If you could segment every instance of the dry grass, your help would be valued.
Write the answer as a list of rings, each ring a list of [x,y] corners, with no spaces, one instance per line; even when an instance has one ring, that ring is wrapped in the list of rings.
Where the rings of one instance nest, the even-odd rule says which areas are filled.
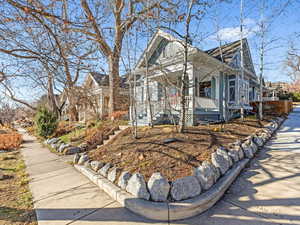
[[[0,153],[0,168],[1,172],[5,174],[6,179],[0,181],[0,225],[37,225],[35,213],[33,209],[32,195],[31,194],[28,185],[29,179],[27,174],[25,170],[25,166],[20,153],[18,150],[8,152]]]

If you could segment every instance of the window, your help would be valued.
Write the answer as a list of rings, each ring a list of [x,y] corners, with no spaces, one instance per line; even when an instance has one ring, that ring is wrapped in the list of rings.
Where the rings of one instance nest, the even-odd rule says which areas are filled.
[[[214,77],[212,77],[211,82],[211,98],[215,99],[216,97],[216,78]]]
[[[256,100],[255,95],[255,87],[253,87],[249,89],[249,101],[255,101]]]
[[[202,97],[206,97],[211,98],[212,90],[212,83],[211,81],[208,81],[204,82],[200,82],[199,85],[199,96]]]
[[[144,87],[143,86],[140,86],[136,87],[136,97],[137,101],[142,102],[144,101]]]
[[[228,85],[229,83],[228,87],[229,85],[229,102],[234,102],[235,100],[235,84],[236,82],[235,77],[236,76],[232,75],[230,77],[229,75]]]
[[[198,85],[198,79],[196,76],[195,81],[195,96],[199,96],[198,91],[199,90]]]

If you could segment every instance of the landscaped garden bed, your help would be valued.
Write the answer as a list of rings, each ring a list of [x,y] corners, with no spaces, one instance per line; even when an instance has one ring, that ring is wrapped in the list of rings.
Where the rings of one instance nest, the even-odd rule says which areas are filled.
[[[122,205],[134,212],[149,218],[159,220],[167,220],[167,221],[187,218],[203,212],[215,204],[222,196],[241,171],[260,148],[267,142],[283,121],[285,119],[281,117],[269,122],[264,120],[258,127],[258,122],[251,120],[245,121],[241,124],[237,121],[233,121],[226,127],[209,127],[215,132],[227,132],[227,135],[214,135],[214,139],[209,142],[210,143],[208,148],[212,149],[208,157],[199,159],[194,156],[199,162],[199,165],[191,166],[189,175],[181,173],[182,177],[175,179],[167,179],[162,175],[162,171],[156,169],[149,165],[148,170],[154,170],[149,179],[145,179],[145,175],[137,171],[133,172],[127,171],[120,167],[112,161],[108,162],[92,159],[86,154],[76,154],[74,158],[75,168],[85,175],[92,181]],[[185,137],[179,136],[174,137],[175,132],[169,131],[174,136],[161,138],[159,144],[169,144],[174,143]],[[178,159],[173,156],[172,159],[182,162],[190,166],[190,158],[186,159]],[[164,164],[165,158],[155,158],[151,161],[156,161],[160,164]],[[146,143],[155,141],[155,139],[141,142],[145,150]],[[94,156],[98,151],[105,151],[102,147],[89,155]],[[149,139],[159,134],[150,131]],[[184,140],[178,142],[190,141],[190,135],[186,135]],[[204,136],[211,135],[209,130],[200,134]],[[113,145],[123,135],[119,135],[110,145]],[[138,160],[142,161],[147,159],[147,156],[143,156]],[[206,140],[198,139],[199,146]],[[161,155],[171,157],[165,151]],[[180,149],[180,152],[187,154],[185,149]],[[171,168],[176,170],[176,166],[180,167],[180,163]],[[123,136],[129,135],[127,134],[124,130]],[[155,153],[162,152],[154,150]],[[193,130],[192,134],[197,133]],[[106,148],[111,147],[107,144]],[[110,154],[107,151],[105,155]],[[222,142],[223,139],[228,141]]]
[[[124,124],[124,121],[90,121],[89,123],[83,124],[68,122],[60,122],[53,135],[43,142],[54,151],[63,154],[73,154],[81,152],[85,152],[94,149],[103,144],[120,129],[119,125]]]
[[[193,169],[201,164],[205,160],[210,160],[211,154],[219,147],[223,147],[227,148],[231,143],[245,138],[260,130],[264,125],[268,123],[271,117],[261,122],[253,118],[249,117],[243,121],[236,119],[224,125],[217,124],[215,125],[204,125],[188,128],[186,133],[181,134],[177,132],[174,126],[157,126],[153,128],[147,127],[138,128],[138,139],[134,138],[130,128],[120,134],[117,138],[113,140],[107,145],[101,147],[89,154],[90,160],[98,160],[106,163],[110,163],[131,173],[140,172],[147,181],[154,172],[159,172],[170,181],[186,176],[192,175]]]

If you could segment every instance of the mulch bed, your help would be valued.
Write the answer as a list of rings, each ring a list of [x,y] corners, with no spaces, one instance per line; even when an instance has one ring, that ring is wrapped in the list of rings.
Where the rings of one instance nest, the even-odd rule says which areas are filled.
[[[242,139],[256,132],[270,120],[265,120],[260,122],[252,118],[248,118],[243,121],[236,119],[224,125],[204,125],[188,128],[186,133],[181,134],[176,132],[175,127],[171,126],[157,126],[153,128],[144,127],[138,128],[138,140],[133,137],[131,127],[125,130],[107,145],[90,152],[89,156],[94,160],[98,160],[106,163],[110,162],[117,167],[132,173],[137,172],[141,173],[147,181],[154,172],[160,172],[170,181],[186,176],[192,175],[192,168],[200,165],[203,160],[210,160],[211,154],[217,147],[221,146],[225,147],[237,140]]]

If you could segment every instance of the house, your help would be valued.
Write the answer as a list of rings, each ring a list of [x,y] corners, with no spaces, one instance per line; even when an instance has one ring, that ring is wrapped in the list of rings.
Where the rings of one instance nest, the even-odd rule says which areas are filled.
[[[84,82],[82,86],[76,87],[76,107],[78,114],[78,121],[84,122],[90,119],[97,118],[103,119],[108,116],[109,100],[109,77],[107,74],[103,74],[96,72],[89,72],[86,77]],[[128,94],[129,94],[127,85],[125,77],[120,77],[120,86],[119,93],[121,97],[122,101],[119,105],[120,110],[128,110]],[[63,113],[64,116],[63,119],[68,119],[68,113],[69,101],[67,98],[66,101]]]
[[[226,120],[239,115],[241,107],[245,110],[251,110],[250,102],[258,100],[259,86],[259,82],[255,72],[247,39],[243,39],[244,65],[244,77],[241,76],[240,60],[240,41],[236,41],[207,51],[203,51],[191,45],[188,46],[188,66],[187,70],[189,86],[186,95],[186,121],[188,125],[195,125],[205,121],[219,121]],[[183,72],[183,54],[184,50],[180,41],[164,31],[158,30],[149,42],[147,47],[136,64],[133,74],[140,78],[136,82],[136,90],[135,99],[137,108],[131,111],[132,118],[137,118],[137,124],[142,125],[150,124],[150,110],[154,123],[169,123],[179,118],[180,108],[180,94],[179,89],[181,81],[181,76]],[[149,88],[150,108],[147,99],[147,87]],[[133,112],[137,112],[136,117]]]
[[[265,84],[266,89],[263,95],[263,99],[266,101],[278,101],[280,96],[285,95],[289,92],[290,86],[290,84],[286,82],[266,82],[266,86]]]

